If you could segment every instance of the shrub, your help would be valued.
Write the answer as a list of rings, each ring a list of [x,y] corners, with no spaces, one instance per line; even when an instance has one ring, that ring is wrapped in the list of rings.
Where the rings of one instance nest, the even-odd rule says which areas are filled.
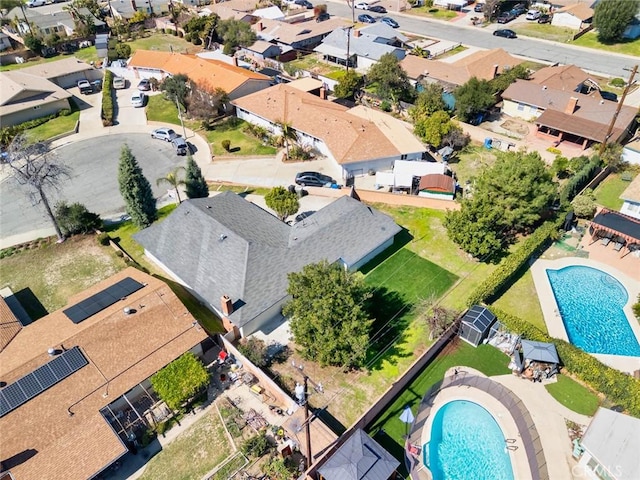
[[[192,398],[209,384],[209,376],[207,371],[197,357],[191,353],[187,352],[153,375],[150,380],[153,388],[161,399],[165,402],[170,409],[176,410],[182,406],[182,404]]]
[[[173,30],[172,28],[171,33],[174,36],[178,36],[178,32],[177,30]]]
[[[105,246],[109,245],[110,241],[110,237],[108,233],[104,232],[103,232],[99,234],[98,233],[97,239],[98,243],[104,246]]]
[[[124,43],[120,43],[115,47],[115,51],[118,57],[118,58],[125,59],[129,58],[131,55],[131,48],[128,44]]]
[[[298,145],[294,145],[289,148],[289,158],[297,160],[309,160],[311,157],[311,153],[304,148]]]
[[[267,355],[267,348],[264,341],[256,338],[252,337],[248,339],[242,339],[238,346],[238,350],[251,362],[258,367],[262,368],[268,364]]]
[[[200,37],[198,36],[194,36],[196,37],[192,38],[192,43],[195,45],[201,45],[202,43],[202,41]]]
[[[582,218],[592,218],[596,211],[596,206],[595,195],[591,189],[587,189],[584,193],[575,197],[571,204],[577,217]]]
[[[624,79],[620,78],[614,78],[610,80],[610,85],[611,85],[617,88],[621,88],[625,87],[626,83],[626,82]]]
[[[253,457],[260,457],[267,453],[270,448],[270,444],[265,431],[261,431],[259,434],[250,438],[241,446],[241,450],[245,455],[249,455]]]
[[[72,113],[70,109],[61,109],[57,114],[59,117],[68,116]]]
[[[555,155],[560,155],[562,154],[561,150],[558,149],[553,147],[549,147],[548,149],[547,147],[547,151]]]
[[[103,126],[109,126],[113,125],[114,117],[113,92],[113,74],[110,70],[106,70],[103,81],[102,104],[102,116]]]
[[[593,156],[590,161],[571,178],[563,187],[560,193],[560,197],[563,202],[569,202],[591,181],[600,170],[600,166],[601,162],[599,156]]]
[[[390,112],[391,110],[391,104],[389,101],[385,100],[383,100],[380,105],[381,110],[382,110],[386,112]]]
[[[227,139],[221,141],[221,144],[224,150],[228,152],[230,151],[231,141]]]
[[[94,231],[102,226],[102,222],[99,215],[88,211],[85,206],[77,202],[70,205],[62,201],[55,206],[55,216],[60,228],[65,235],[84,234]]]
[[[184,33],[182,31],[178,31],[178,35],[181,39],[182,38],[184,37]]]

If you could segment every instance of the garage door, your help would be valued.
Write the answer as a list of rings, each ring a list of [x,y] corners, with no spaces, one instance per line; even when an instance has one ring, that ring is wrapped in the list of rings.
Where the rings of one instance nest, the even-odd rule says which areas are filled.
[[[70,88],[76,86],[78,80],[87,79],[89,71],[85,71],[81,72],[77,72],[69,74],[59,76],[51,79],[53,82],[62,88]]]

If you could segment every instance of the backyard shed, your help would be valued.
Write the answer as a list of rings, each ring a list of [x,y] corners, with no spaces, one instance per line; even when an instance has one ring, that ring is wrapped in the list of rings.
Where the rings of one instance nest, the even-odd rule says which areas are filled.
[[[479,305],[473,305],[467,312],[462,319],[459,337],[475,347],[477,347],[488,335],[492,326],[496,320],[496,316],[488,309]]]
[[[521,343],[523,357],[525,361],[528,360],[532,361],[558,365],[560,363],[558,355],[554,344],[527,340],[522,340]]]

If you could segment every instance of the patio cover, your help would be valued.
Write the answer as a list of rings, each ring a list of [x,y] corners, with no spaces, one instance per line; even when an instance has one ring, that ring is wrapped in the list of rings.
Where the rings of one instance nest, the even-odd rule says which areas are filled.
[[[591,222],[594,230],[603,230],[607,232],[624,238],[626,242],[627,246],[631,244],[640,244],[640,221],[620,213],[602,209]]]
[[[555,346],[551,343],[539,342],[526,340],[522,340],[521,342],[524,359],[548,363],[559,364],[560,362]]]

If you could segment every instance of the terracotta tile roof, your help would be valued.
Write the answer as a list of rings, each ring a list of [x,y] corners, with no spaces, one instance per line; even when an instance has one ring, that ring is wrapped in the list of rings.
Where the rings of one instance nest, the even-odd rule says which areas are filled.
[[[636,175],[634,179],[618,198],[632,202],[640,203],[640,175]]]
[[[587,20],[593,17],[594,13],[594,10],[585,4],[579,3],[574,4],[566,6],[556,11],[555,13],[567,13],[572,15],[578,18],[583,21]]]
[[[0,354],[0,379],[9,384],[50,360],[46,349],[80,347],[89,364],[0,419],[0,437],[11,441],[3,441],[1,456],[5,459],[26,451],[36,451],[33,457],[10,469],[17,480],[58,480],[85,479],[91,477],[127,451],[119,439],[98,411],[207,337],[205,332],[193,324],[195,320],[166,284],[133,268],[129,268],[77,296],[71,304],[88,297],[126,277],[130,277],[146,285],[123,301],[118,302],[79,324],[73,324],[60,309],[24,328]],[[135,308],[136,312],[127,316],[123,312],[123,305]]]
[[[449,193],[453,193],[455,190],[455,182],[451,176],[440,174],[428,174],[430,175],[425,175],[420,178],[419,186],[419,190],[428,190],[445,192]]]
[[[227,64],[221,61],[204,59],[196,56],[177,53],[137,50],[132,57],[129,63],[129,67],[156,69],[173,75],[178,74],[184,74],[199,85],[207,85],[213,88],[221,88],[229,95],[248,81],[255,80],[270,81],[270,77],[236,66]]]
[[[589,78],[589,74],[575,65],[561,65],[557,66],[552,66],[543,68],[537,71],[531,76],[530,81],[533,83],[545,86],[553,89],[574,91],[582,83]]]
[[[367,118],[357,111],[350,113],[346,107],[320,98],[284,84],[280,84],[233,101],[236,106],[275,123],[282,121],[289,122],[295,129],[324,141],[339,164],[345,164],[380,158],[397,156],[403,153],[378,126],[375,121]],[[389,124],[399,121],[385,114],[385,121]],[[423,151],[424,147],[420,144],[421,148],[416,151]]]
[[[4,298],[0,296],[0,353],[21,330],[22,326],[7,304]]]

